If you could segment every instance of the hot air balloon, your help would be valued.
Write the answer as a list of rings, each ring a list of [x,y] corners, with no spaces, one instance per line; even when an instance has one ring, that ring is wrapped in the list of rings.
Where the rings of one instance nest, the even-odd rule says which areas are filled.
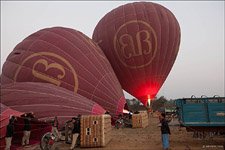
[[[86,115],[91,114],[104,114],[105,110],[101,106],[94,102],[78,94],[74,94],[73,92],[63,88],[48,83],[26,82],[17,82],[19,83],[10,84],[2,86],[1,93],[1,99],[2,103],[6,105],[15,110],[22,112],[33,112],[38,119],[42,120],[54,118],[54,116],[57,116],[59,121],[60,125],[64,125],[65,122],[71,119],[71,118],[80,114]]]
[[[93,35],[93,39],[101,48],[105,54],[112,66],[121,84],[123,89],[140,100],[146,106],[148,99],[153,99],[166,79],[174,63],[178,52],[180,41],[180,28],[178,22],[173,14],[166,8],[158,4],[150,2],[135,2],[118,7],[105,15],[99,22],[95,28]]]
[[[99,104],[113,115],[117,114],[122,112],[125,101],[121,86],[109,62],[100,48],[89,38],[80,32],[69,28],[57,27],[43,29],[29,36],[16,46],[7,59],[3,66],[2,77],[2,84],[17,82],[44,82],[53,84],[65,88],[81,95]]]

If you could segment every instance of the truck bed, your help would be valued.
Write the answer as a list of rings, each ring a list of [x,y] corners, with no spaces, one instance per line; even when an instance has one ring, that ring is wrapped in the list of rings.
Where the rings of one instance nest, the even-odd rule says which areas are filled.
[[[178,116],[179,122],[180,122],[182,126],[189,127],[225,127],[225,97],[212,97],[210,98],[189,98],[177,99],[176,102]]]

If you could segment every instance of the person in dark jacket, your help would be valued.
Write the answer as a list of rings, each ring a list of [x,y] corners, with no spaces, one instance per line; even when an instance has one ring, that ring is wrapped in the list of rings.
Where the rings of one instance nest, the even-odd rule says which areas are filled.
[[[9,124],[7,125],[6,136],[5,138],[6,144],[5,150],[10,150],[12,138],[14,131],[14,126],[13,122],[14,124],[14,119],[10,118],[9,120]]]
[[[65,125],[65,143],[67,144],[71,144],[72,142],[72,133],[73,125],[72,120],[68,120]]]
[[[72,118],[72,121],[74,125],[72,132],[72,136],[73,134],[72,139],[72,143],[70,149],[74,149],[76,144],[77,139],[80,133],[80,123],[79,118],[74,118],[76,117]]]
[[[79,148],[80,145],[80,137],[81,139],[80,134],[80,129],[79,130],[79,134],[77,139],[76,144]],[[81,122],[80,124],[81,120],[81,114],[79,114],[77,115],[78,121],[77,119],[79,127],[80,128]]]
[[[160,117],[161,129],[162,142],[163,148],[164,150],[168,150],[169,148],[169,134],[171,134],[170,131],[170,129],[168,125],[168,122],[165,118],[165,113],[161,113]]]
[[[30,118],[28,118],[27,114],[24,114],[24,122],[23,135],[24,133],[22,140],[22,146],[27,145],[29,145],[29,142],[31,130]]]

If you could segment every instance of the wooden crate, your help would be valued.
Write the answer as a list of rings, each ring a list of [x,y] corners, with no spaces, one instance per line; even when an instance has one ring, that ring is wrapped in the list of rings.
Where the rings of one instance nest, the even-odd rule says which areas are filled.
[[[80,140],[81,147],[102,147],[107,145],[111,139],[111,132],[112,128],[111,123],[111,116],[109,115],[87,115],[81,117],[81,142]]]
[[[144,112],[140,112],[139,114],[133,114],[132,117],[132,127],[135,128],[143,128],[147,127],[149,123],[147,111],[142,111]]]

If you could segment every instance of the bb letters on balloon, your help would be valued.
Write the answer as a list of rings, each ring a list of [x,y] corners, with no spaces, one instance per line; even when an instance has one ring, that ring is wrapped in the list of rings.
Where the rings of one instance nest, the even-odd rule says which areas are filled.
[[[120,26],[115,34],[114,39],[114,49],[117,55],[117,56],[123,65],[130,68],[142,68],[150,64],[154,58],[156,54],[157,50],[157,38],[155,30],[147,23],[143,21],[139,20],[131,20]],[[134,31],[129,33],[129,34],[125,32],[125,28],[128,28],[135,29]],[[136,59],[141,59],[142,57],[146,58],[147,62],[139,61],[133,61]]]

